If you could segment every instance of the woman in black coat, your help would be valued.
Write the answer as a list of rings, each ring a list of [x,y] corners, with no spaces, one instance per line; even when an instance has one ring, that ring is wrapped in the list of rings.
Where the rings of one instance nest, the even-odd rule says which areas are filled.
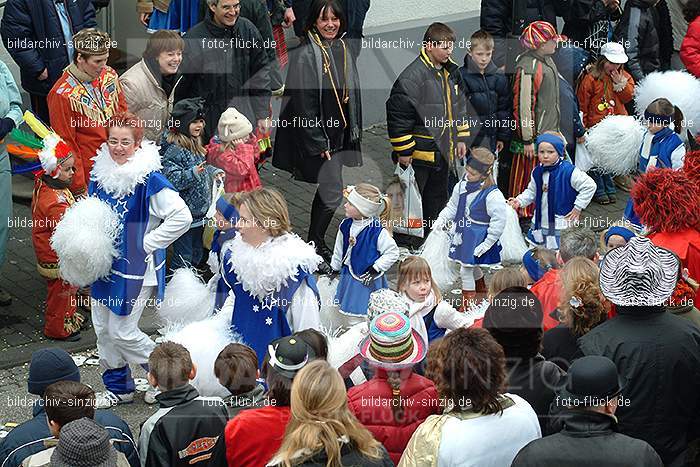
[[[308,240],[315,242],[317,251],[326,261],[328,270],[332,252],[325,244],[325,234],[336,209],[341,205],[343,187],[342,166],[357,166],[362,165],[361,144],[361,104],[358,74],[348,46],[341,37],[346,27],[345,16],[338,0],[314,0],[306,24],[306,35],[301,46],[290,60],[283,102],[274,146],[273,165],[291,173],[296,179],[311,183],[319,183],[312,205]]]

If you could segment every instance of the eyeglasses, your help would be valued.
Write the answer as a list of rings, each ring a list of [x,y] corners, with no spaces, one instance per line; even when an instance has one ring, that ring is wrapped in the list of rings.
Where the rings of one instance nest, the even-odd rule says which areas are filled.
[[[239,2],[238,4],[232,5],[225,5],[223,8],[224,11],[237,10],[239,10],[241,7],[241,3]]]
[[[120,141],[115,139],[107,139],[107,144],[112,147],[116,147],[116,146],[120,145],[123,147],[127,147],[135,143],[134,142],[133,140],[124,140]]]

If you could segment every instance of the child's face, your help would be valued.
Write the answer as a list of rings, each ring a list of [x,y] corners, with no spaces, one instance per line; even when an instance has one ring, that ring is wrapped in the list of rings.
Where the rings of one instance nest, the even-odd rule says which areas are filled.
[[[654,134],[660,131],[665,128],[665,126],[661,124],[648,121],[647,121],[646,125],[649,130],[650,133]]]
[[[614,248],[625,246],[628,242],[622,236],[618,235],[611,235],[608,240],[606,246],[608,250],[610,250]]]
[[[621,64],[617,64],[610,62],[606,60],[603,66],[603,69],[606,74],[609,75],[616,71],[619,72],[622,70],[623,65]]]
[[[233,228],[234,226],[231,222],[224,217],[219,211],[216,211],[215,213],[216,229],[224,231],[229,230]]]
[[[71,183],[75,172],[75,158],[72,156],[64,160],[59,166],[59,170],[57,178],[60,181],[65,182],[69,184]]]
[[[545,142],[541,142],[537,147],[538,155],[538,159],[540,163],[544,166],[550,166],[555,164],[559,158],[559,156],[553,145]]]
[[[469,53],[470,56],[481,72],[485,69],[491,61],[492,57],[493,50],[492,48],[488,48],[482,45],[477,46],[472,48]]]
[[[364,218],[364,217],[356,207],[349,202],[344,203],[345,216],[347,217],[356,220],[360,220]]]
[[[430,293],[432,286],[430,279],[426,277],[418,277],[408,281],[404,286],[403,290],[410,299],[415,302],[420,303],[424,302]]]
[[[450,41],[440,41],[433,44],[427,43],[425,47],[426,52],[433,64],[437,65],[441,65],[447,63],[454,49],[454,43]]]
[[[205,124],[204,120],[199,119],[192,122],[189,126],[189,132],[192,137],[196,138],[201,136],[204,128]]]
[[[551,55],[555,53],[557,46],[557,41],[552,39],[544,43],[540,46],[538,50],[541,55]]]
[[[475,182],[484,180],[485,177],[481,174],[472,168],[470,167],[466,167],[466,171],[465,175],[468,182]]]

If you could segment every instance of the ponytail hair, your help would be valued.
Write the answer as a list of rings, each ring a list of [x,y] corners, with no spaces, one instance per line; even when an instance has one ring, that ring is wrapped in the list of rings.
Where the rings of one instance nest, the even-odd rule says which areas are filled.
[[[674,131],[679,134],[681,133],[684,116],[682,112],[678,107],[674,105],[666,98],[657,98],[650,103],[645,110],[645,114],[649,113],[655,115],[667,117],[671,117],[674,125]]]

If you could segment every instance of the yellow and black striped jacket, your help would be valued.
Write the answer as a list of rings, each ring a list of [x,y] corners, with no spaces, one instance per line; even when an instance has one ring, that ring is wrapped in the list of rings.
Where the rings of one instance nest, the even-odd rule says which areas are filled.
[[[390,96],[386,103],[388,132],[393,151],[392,155],[395,159],[400,156],[412,156],[415,163],[419,165],[436,165],[440,155],[451,163],[457,142],[465,142],[470,135],[463,85],[457,64],[451,60],[441,68],[436,68],[431,62],[423,48],[421,48],[420,55],[404,69],[393,85]]]

